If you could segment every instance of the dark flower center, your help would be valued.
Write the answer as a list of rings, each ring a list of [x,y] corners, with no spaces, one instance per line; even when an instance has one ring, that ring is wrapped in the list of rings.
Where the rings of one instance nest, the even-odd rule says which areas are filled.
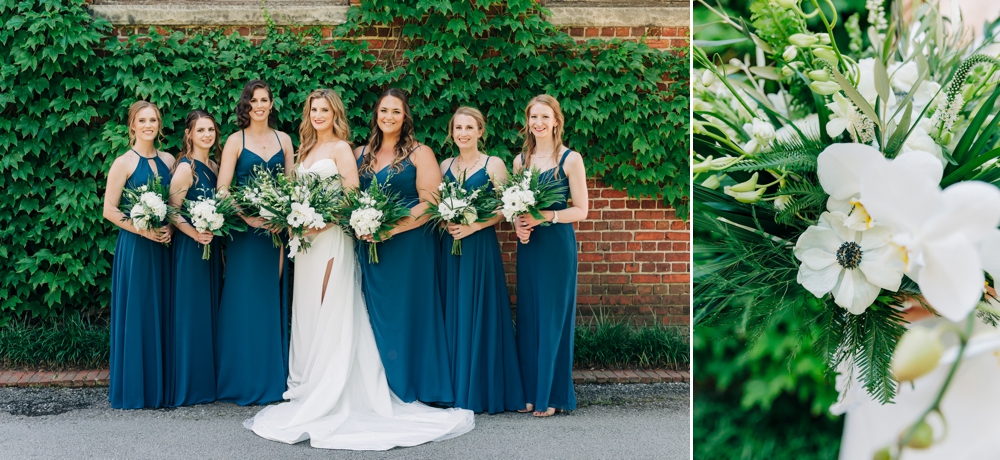
[[[853,269],[858,267],[862,258],[863,252],[858,244],[854,242],[844,242],[838,250],[836,256],[837,262],[846,269]]]

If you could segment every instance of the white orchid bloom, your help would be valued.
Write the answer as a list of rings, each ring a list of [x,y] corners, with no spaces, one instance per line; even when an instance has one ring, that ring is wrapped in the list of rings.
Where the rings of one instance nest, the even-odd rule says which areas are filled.
[[[889,244],[891,229],[879,225],[865,232],[855,231],[845,225],[846,214],[839,212],[823,212],[817,225],[811,226],[799,237],[794,249],[794,255],[802,262],[797,277],[798,282],[817,297],[832,293],[836,304],[856,315],[861,314],[876,300],[881,288],[893,291],[898,290],[903,274],[897,248]]]
[[[995,229],[986,234],[983,238],[980,245],[980,254],[984,269],[995,281],[1000,282],[1000,229]]]
[[[959,321],[974,309],[983,293],[985,265],[981,252],[983,241],[989,248],[995,242],[992,235],[1000,224],[1000,189],[987,183],[972,181],[958,183],[942,191],[939,186],[940,178],[929,177],[919,163],[902,161],[908,157],[926,155],[921,152],[912,152],[892,162],[873,162],[861,178],[861,193],[867,210],[875,220],[896,229],[891,238],[893,245],[903,252],[905,273],[917,283],[925,299],[940,313],[951,321]]]
[[[831,138],[835,139],[840,137],[850,124],[850,116],[854,109],[852,104],[848,98],[838,92],[833,94],[833,102],[825,105],[831,110],[832,114],[825,128],[827,133]]]
[[[855,230],[865,230],[872,227],[873,223],[861,199],[861,178],[863,173],[876,163],[883,164],[890,162],[876,149],[868,145],[855,143],[842,143],[829,146],[817,158],[817,173],[821,186],[830,196],[826,206],[828,210],[849,213],[848,225]],[[892,161],[915,165],[922,175],[937,183],[942,179],[943,168],[939,161],[929,153],[921,151],[913,151],[905,155],[901,155]]]

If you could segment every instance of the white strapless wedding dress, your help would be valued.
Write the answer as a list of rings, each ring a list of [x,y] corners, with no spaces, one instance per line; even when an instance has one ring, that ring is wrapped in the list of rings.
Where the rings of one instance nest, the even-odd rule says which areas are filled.
[[[309,440],[311,446],[319,448],[361,450],[385,450],[400,446],[409,446],[456,437],[474,429],[474,414],[469,410],[432,408],[419,402],[404,403],[389,390],[362,294],[352,238],[334,227],[314,237],[307,252],[296,255],[295,264],[288,388],[283,395],[287,402],[266,407],[243,424],[263,438],[291,444]],[[299,166],[297,174],[316,174],[322,177],[331,177],[339,173],[333,160],[322,159],[308,169]],[[324,299],[322,283],[329,267],[330,271]]]

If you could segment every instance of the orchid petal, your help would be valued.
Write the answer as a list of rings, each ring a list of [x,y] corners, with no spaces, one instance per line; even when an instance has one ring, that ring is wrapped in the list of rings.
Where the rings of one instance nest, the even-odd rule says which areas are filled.
[[[939,184],[943,176],[943,167],[941,162],[933,153],[921,150],[911,150],[898,156],[891,162],[899,166],[904,166],[920,173],[935,184]]]
[[[953,185],[944,190],[941,195],[942,203],[942,211],[935,215],[925,226],[922,233],[924,238],[931,239],[946,238],[956,232],[960,232],[973,243],[978,243],[987,233],[996,229],[1000,223],[1000,189],[984,182],[968,181]]]
[[[955,235],[949,238],[925,243],[923,252],[925,263],[919,274],[915,279],[923,295],[930,305],[950,321],[959,321],[966,317],[976,306],[982,295],[985,278],[979,262],[978,251],[968,240],[960,235]]]
[[[826,132],[830,137],[835,139],[841,136],[847,127],[847,120],[844,118],[834,118],[829,120],[826,126]]]
[[[870,162],[884,160],[883,155],[876,149],[867,145],[856,143],[839,143],[828,146],[817,158],[817,173],[821,186],[831,197],[842,200],[846,199],[859,192],[862,173]]]
[[[909,162],[895,161],[891,162],[874,162],[870,163],[861,180],[861,196],[868,214],[877,222],[911,233],[916,233],[931,216],[940,209],[941,199],[938,183],[931,180],[919,167]]]
[[[983,269],[996,281],[1000,281],[1000,230],[996,229],[987,233],[981,241],[980,249],[980,253]]]

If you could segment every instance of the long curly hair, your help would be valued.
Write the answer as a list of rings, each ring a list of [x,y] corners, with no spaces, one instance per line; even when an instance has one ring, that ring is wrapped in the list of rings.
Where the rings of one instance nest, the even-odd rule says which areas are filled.
[[[129,148],[134,147],[136,140],[136,136],[135,131],[132,127],[140,111],[147,108],[152,108],[156,115],[158,122],[157,134],[156,137],[158,141],[162,140],[163,132],[163,121],[161,113],[157,105],[151,102],[143,100],[139,100],[131,105],[128,114],[127,124],[129,143]],[[159,150],[159,146],[157,146],[157,150]]]
[[[342,140],[350,143],[350,129],[344,105],[338,93],[329,89],[317,89],[310,93],[306,99],[303,109],[302,120],[299,127],[300,147],[296,159],[296,164],[300,164],[308,155],[315,146],[317,141],[317,132],[313,126],[310,117],[310,111],[312,102],[317,99],[325,99],[330,106],[333,118],[332,122],[333,134]]]
[[[418,145],[414,135],[414,126],[407,95],[404,91],[396,88],[388,88],[380,97],[375,105],[370,122],[371,135],[367,143],[367,150],[369,154],[364,157],[359,169],[359,174],[374,174],[375,153],[379,151],[383,143],[383,134],[378,125],[378,114],[381,103],[386,97],[394,97],[400,100],[403,106],[404,119],[399,138],[395,146],[394,157],[390,167],[393,171],[398,172],[402,170],[402,163]]]
[[[239,101],[236,108],[237,124],[240,129],[245,129],[250,126],[251,119],[249,114],[252,108],[250,102],[256,89],[265,89],[272,104],[272,108],[268,115],[268,126],[273,129],[277,126],[277,115],[273,105],[274,100],[272,91],[269,85],[260,79],[255,79],[248,82],[244,87],[241,93]]]
[[[526,167],[530,164],[531,157],[534,153],[537,146],[535,137],[530,131],[530,111],[533,106],[537,104],[543,104],[553,109],[555,120],[558,125],[552,128],[553,144],[556,149],[562,144],[562,136],[564,131],[565,119],[559,103],[554,97],[546,94],[542,94],[531,99],[528,103],[525,109],[525,123],[520,132],[525,138],[522,149],[522,165]],[[558,176],[558,169],[554,172]]]
[[[197,121],[203,118],[209,119],[213,124],[216,134],[215,140],[212,147],[209,150],[209,159],[219,156],[220,150],[219,136],[220,138],[219,126],[216,120],[211,114],[206,111],[197,109],[189,112],[186,118],[184,135],[183,136],[181,149],[173,168],[171,172],[175,171],[182,159],[187,158],[189,161],[193,177],[192,188],[198,183],[198,176],[196,170],[197,166],[193,158],[194,148],[193,138],[195,134],[194,132]]]

